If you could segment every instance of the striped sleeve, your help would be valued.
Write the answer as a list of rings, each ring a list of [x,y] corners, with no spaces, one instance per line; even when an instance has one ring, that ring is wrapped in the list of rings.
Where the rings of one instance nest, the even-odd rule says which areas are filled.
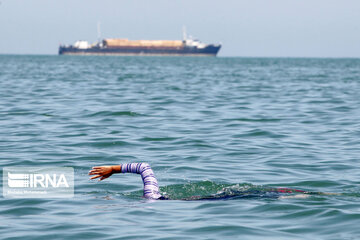
[[[128,163],[126,164],[122,164],[121,167],[121,173],[134,173],[139,174],[141,175],[144,186],[144,196],[145,198],[154,199],[159,199],[161,196],[159,189],[158,183],[153,171],[148,163]]]

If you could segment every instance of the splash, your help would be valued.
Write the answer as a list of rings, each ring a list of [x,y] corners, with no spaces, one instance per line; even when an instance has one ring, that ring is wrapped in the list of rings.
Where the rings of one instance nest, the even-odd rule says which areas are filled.
[[[299,190],[284,188],[276,188],[264,186],[255,185],[247,183],[229,184],[221,184],[209,181],[204,181],[200,182],[181,184],[171,185],[159,188],[166,199],[175,200],[224,200],[228,199],[249,198],[278,198],[284,195],[305,194],[309,192]]]

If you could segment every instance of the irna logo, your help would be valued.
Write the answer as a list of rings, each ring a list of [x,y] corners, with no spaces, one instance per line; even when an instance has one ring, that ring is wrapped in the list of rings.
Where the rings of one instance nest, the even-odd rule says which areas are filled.
[[[70,167],[50,168],[26,168],[12,167],[12,168],[3,168],[3,196],[10,198],[66,198],[74,196],[74,169]]]
[[[18,187],[25,188],[33,188],[40,187],[44,188],[53,187],[57,188],[60,187],[69,187],[69,185],[66,179],[65,174],[24,174],[12,173],[8,172],[8,186],[12,188],[20,188]]]

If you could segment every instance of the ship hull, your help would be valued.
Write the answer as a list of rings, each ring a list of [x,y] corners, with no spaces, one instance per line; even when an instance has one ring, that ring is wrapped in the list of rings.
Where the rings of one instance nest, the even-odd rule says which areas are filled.
[[[101,55],[124,56],[216,56],[221,46],[209,45],[207,47],[199,49],[199,48],[188,47],[174,48],[152,48],[130,47],[115,47],[111,48],[105,47],[94,47],[86,49],[81,49],[73,47],[72,46],[68,47],[61,46],[59,49],[59,55]]]

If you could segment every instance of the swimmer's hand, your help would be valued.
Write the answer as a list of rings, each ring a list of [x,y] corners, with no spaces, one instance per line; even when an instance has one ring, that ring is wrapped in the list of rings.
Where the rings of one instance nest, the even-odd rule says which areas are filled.
[[[92,179],[100,178],[99,181],[103,180],[109,177],[114,173],[121,172],[121,166],[96,166],[92,168],[93,169],[89,171],[88,175],[95,175],[95,176],[89,178]]]

